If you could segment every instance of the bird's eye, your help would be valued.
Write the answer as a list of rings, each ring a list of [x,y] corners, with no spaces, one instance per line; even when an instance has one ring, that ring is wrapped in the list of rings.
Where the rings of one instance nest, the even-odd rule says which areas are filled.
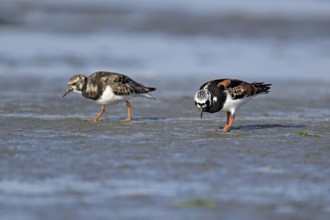
[[[70,84],[73,86],[74,86],[77,84],[75,83]]]

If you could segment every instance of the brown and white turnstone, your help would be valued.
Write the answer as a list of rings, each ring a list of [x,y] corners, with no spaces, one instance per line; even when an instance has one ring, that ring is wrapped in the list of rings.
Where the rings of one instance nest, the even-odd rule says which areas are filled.
[[[152,99],[156,99],[147,93],[153,91],[157,89],[151,87],[147,87],[135,81],[127,76],[122,74],[104,71],[98,71],[87,77],[83,75],[75,75],[70,78],[68,82],[68,87],[66,91],[63,95],[64,97],[71,92],[76,92],[82,94],[86,98],[93,100],[98,104],[102,105],[101,110],[97,115],[92,121],[98,121],[102,114],[104,113],[106,105],[112,105],[117,104],[121,102],[127,102],[127,113],[128,115],[126,121],[131,121],[131,106],[129,100],[135,97],[142,97]]]
[[[226,123],[223,129],[226,133],[229,131],[235,119],[235,114],[236,110],[253,97],[259,94],[268,93],[270,89],[271,84],[266,84],[262,82],[256,82],[248,83],[240,80],[234,79],[219,79],[217,80],[210,81],[202,85],[195,95],[195,105],[200,109],[202,118],[203,112],[207,112],[212,113],[220,111],[226,111],[227,115]]]

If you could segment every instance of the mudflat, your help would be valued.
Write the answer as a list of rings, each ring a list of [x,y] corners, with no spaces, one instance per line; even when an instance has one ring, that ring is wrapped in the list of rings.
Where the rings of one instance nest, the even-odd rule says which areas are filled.
[[[203,82],[196,78],[189,83],[180,83],[180,79],[152,80],[144,84],[157,87],[157,91],[152,93],[158,100],[133,99],[132,103],[133,121],[129,123],[120,121],[126,118],[125,104],[106,107],[106,111],[98,123],[88,122],[83,119],[95,117],[100,107],[76,94],[71,94],[65,98],[60,97],[66,88],[66,79],[28,78],[23,79],[6,77],[0,81],[0,128],[0,207],[1,219],[107,219],[240,219],[328,219],[330,212],[330,161],[330,142],[329,111],[330,93],[326,82],[285,81],[275,81],[269,94],[254,98],[237,112],[237,119],[231,132],[223,134],[222,130],[225,120],[225,113],[205,114],[201,120],[193,102],[193,94]]]

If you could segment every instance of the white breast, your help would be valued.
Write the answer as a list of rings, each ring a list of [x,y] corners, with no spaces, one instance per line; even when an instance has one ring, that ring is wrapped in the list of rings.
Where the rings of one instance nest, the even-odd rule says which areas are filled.
[[[108,85],[104,91],[102,95],[96,102],[97,103],[103,105],[113,105],[121,102],[126,101],[132,98],[134,96],[132,95],[127,96],[123,95],[115,95],[113,92],[112,88]]]
[[[232,96],[228,93],[227,94],[227,98],[221,111],[230,111],[233,115],[238,108],[239,108],[249,100],[253,97],[248,97],[240,99],[233,100]]]

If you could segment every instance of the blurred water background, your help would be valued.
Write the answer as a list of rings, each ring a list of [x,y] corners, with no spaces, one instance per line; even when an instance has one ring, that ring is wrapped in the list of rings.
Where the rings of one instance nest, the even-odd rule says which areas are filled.
[[[0,74],[15,77],[39,76],[44,77],[68,77],[75,73],[88,73],[98,70],[109,70],[148,77],[174,77],[178,76],[214,78],[232,77],[255,80],[278,79],[304,79],[329,80],[330,58],[330,2],[323,0],[252,0],[248,1],[234,0],[206,0],[202,1],[184,0],[159,0],[155,1],[143,0],[128,1],[98,0],[91,1],[85,0],[2,0],[0,7]]]
[[[330,163],[329,91],[330,69],[330,0],[119,0],[0,0],[0,220],[64,220],[71,219],[84,220],[97,219],[146,220],[217,219],[290,220],[329,219],[330,207]],[[89,123],[82,119],[95,117],[100,107],[75,94],[62,98],[69,77],[76,73],[88,74],[99,69],[124,73],[149,86],[158,87],[153,94],[158,100],[132,99],[133,120],[130,124],[119,121],[126,117],[125,105],[109,106],[99,123]],[[211,79],[233,77],[249,81],[263,81],[274,84],[269,94],[257,98],[240,110],[232,132],[225,134],[221,131],[225,118],[225,114],[205,114],[202,121],[193,101],[193,95],[201,84]]]

